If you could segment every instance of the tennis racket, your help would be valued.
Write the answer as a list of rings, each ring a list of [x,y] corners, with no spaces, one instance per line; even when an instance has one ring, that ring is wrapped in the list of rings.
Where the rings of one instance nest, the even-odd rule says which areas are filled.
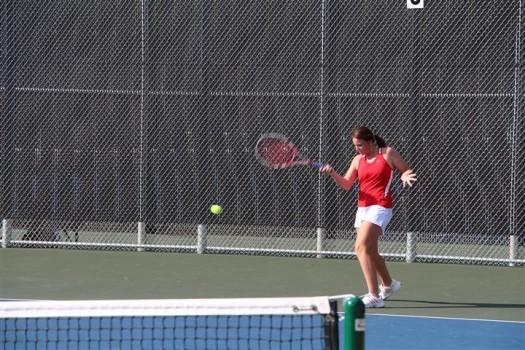
[[[284,135],[276,133],[268,133],[262,135],[257,142],[255,150],[255,154],[260,163],[269,168],[274,169],[279,169],[288,168],[296,166],[310,166],[318,169],[325,165],[321,162],[313,161],[302,156],[297,148],[289,138]]]

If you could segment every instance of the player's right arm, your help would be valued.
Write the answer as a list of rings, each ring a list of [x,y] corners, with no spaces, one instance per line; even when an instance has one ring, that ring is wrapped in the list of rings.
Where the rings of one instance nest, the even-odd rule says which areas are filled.
[[[333,169],[331,165],[327,164],[320,169],[320,171],[327,174],[331,176],[332,178],[342,189],[346,191],[351,189],[357,177],[357,171],[359,159],[360,155],[356,155],[353,159],[351,163],[344,176],[341,176],[338,172]]]

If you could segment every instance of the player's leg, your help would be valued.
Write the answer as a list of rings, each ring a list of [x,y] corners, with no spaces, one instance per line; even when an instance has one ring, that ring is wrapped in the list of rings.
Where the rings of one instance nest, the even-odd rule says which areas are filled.
[[[379,307],[383,306],[382,301],[379,297],[379,289],[377,277],[377,270],[376,263],[378,254],[378,240],[381,233],[381,228],[378,226],[367,221],[362,221],[358,231],[355,246],[355,251],[363,273],[369,294],[364,299],[365,306],[370,307]]]
[[[389,272],[387,268],[383,257],[378,254],[377,258],[375,263],[377,272],[380,277],[381,281],[379,288],[380,291],[379,296],[384,300],[386,300],[401,289],[401,282],[392,278],[391,277]]]
[[[375,257],[375,265],[377,273],[381,279],[382,285],[386,286],[390,286],[392,282],[392,279],[386,265],[384,258],[378,253]]]
[[[375,256],[375,261],[376,271],[380,278],[381,282],[379,286],[380,291],[379,296],[384,300],[386,300],[395,293],[400,290],[401,286],[400,282],[392,278],[389,272],[384,259],[379,253],[379,250]],[[382,234],[386,226],[389,222],[392,216],[392,211],[388,209],[378,207],[375,213],[376,215],[374,219],[374,223],[380,223],[380,229]]]

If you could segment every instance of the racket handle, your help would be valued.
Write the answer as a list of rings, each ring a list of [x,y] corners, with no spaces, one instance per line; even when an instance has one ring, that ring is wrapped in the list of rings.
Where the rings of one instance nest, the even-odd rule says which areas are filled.
[[[325,164],[321,162],[313,161],[311,164],[311,166],[317,169],[318,169],[322,168]]]

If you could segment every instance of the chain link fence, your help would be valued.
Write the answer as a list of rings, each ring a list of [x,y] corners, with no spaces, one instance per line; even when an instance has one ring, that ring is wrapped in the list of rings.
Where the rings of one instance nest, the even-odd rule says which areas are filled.
[[[2,241],[4,247],[52,247],[235,253],[352,258],[357,190],[342,191],[329,178],[309,169],[269,170],[261,167],[253,155],[259,134],[278,131],[291,136],[303,153],[330,163],[340,172],[344,172],[355,154],[349,134],[353,127],[367,124],[403,155],[419,175],[417,185],[409,190],[401,188],[398,174],[394,185],[395,215],[380,244],[385,257],[396,260],[523,265],[525,261],[524,100],[524,1],[426,0],[422,9],[407,9],[411,1],[319,0],[288,1],[60,0],[20,1],[9,0],[1,2],[0,67],[1,216],[3,220]],[[212,203],[222,203],[224,214],[215,217],[207,210]]]

